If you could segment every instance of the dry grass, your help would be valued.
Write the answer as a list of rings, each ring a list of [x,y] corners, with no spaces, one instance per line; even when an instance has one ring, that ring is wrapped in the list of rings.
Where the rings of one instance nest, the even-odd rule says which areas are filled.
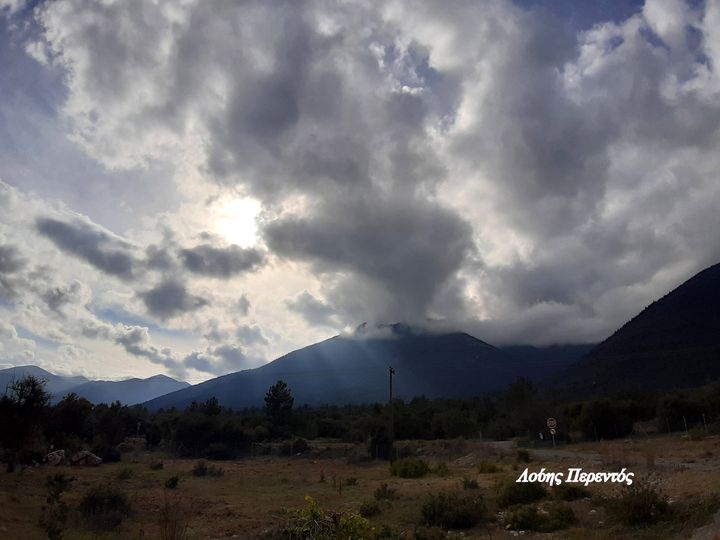
[[[168,477],[180,477],[179,487],[171,495],[180,499],[187,510],[188,538],[195,539],[236,537],[252,539],[281,522],[284,509],[302,507],[304,496],[309,495],[326,508],[357,512],[365,500],[372,500],[376,489],[383,483],[396,490],[396,497],[371,521],[375,526],[388,525],[399,531],[412,531],[421,522],[421,506],[430,493],[459,490],[463,478],[475,479],[494,514],[494,487],[499,478],[517,478],[522,469],[514,471],[506,467],[498,474],[478,474],[476,459],[455,459],[448,462],[448,476],[429,475],[418,479],[392,478],[387,462],[351,463],[346,459],[271,458],[267,457],[220,463],[225,473],[221,478],[192,476],[194,460],[175,460],[162,455],[137,455],[134,463],[107,464],[97,468],[36,468],[10,474],[0,471],[0,538],[43,539],[43,533],[37,525],[45,498],[45,480],[48,474],[63,471],[77,479],[64,499],[74,508],[87,488],[99,482],[114,482],[130,496],[133,512],[111,535],[96,537],[125,539],[160,538],[164,514],[167,510],[168,492],[164,485]],[[664,490],[674,500],[707,493],[709,486],[720,486],[720,457],[720,440],[709,437],[695,441],[670,436],[633,443],[618,441],[566,447],[569,452],[600,453],[606,462],[617,461],[640,475],[647,471],[647,455],[651,450],[657,474],[662,477]],[[574,539],[635,538],[632,532],[620,530],[608,522],[603,510],[595,501],[586,499],[570,502],[579,522],[571,529],[554,533],[552,537]],[[529,468],[562,471],[577,465],[573,459],[541,460],[533,458]],[[70,529],[65,536],[68,540],[97,538],[71,516]],[[355,485],[343,485],[342,490],[334,489],[329,479],[334,478],[358,478]],[[616,486],[599,485],[589,488],[593,496],[611,495]],[[466,538],[487,538],[487,529],[483,526],[466,532]],[[494,539],[512,537],[500,525],[489,526]],[[152,470],[149,465],[162,457],[164,469]],[[462,451],[469,455],[477,450],[470,440]],[[603,470],[610,465],[584,466],[586,470]],[[433,454],[424,457],[434,466],[439,460]],[[645,531],[643,538],[664,538]],[[692,458],[697,462],[689,465],[683,462]],[[321,475],[329,480],[320,483]]]

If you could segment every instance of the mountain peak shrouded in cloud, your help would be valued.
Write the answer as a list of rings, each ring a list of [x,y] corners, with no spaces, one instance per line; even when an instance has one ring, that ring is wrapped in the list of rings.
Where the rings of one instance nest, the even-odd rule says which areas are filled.
[[[0,3],[0,119],[0,362],[12,365],[39,363],[100,378],[145,377],[161,371],[192,381],[249,368],[367,321],[397,321],[467,331],[496,345],[599,342],[641,306],[719,258],[720,151],[720,9],[715,2],[653,0],[597,4],[532,0],[475,2],[289,0],[158,3],[58,0]]]

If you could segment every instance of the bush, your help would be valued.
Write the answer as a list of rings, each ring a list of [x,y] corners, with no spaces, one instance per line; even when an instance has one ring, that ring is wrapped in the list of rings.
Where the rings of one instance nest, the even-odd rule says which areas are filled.
[[[517,452],[516,458],[518,462],[523,463],[529,463],[531,460],[530,455],[528,451],[523,449],[518,449]]]
[[[386,501],[394,499],[396,496],[396,489],[389,487],[387,483],[383,483],[375,490],[374,495],[375,500],[380,501]]]
[[[356,486],[358,482],[358,479],[355,477],[348,477],[345,481],[345,485],[348,486]]]
[[[364,500],[359,508],[359,512],[362,517],[367,518],[373,517],[381,512],[381,508],[378,502],[374,500]]]
[[[444,477],[448,475],[449,474],[449,470],[446,463],[443,462],[438,464],[433,468],[433,473],[439,476]]]
[[[185,507],[180,500],[165,497],[164,504],[160,512],[160,536],[161,540],[189,540],[189,524],[191,513],[190,508]]]
[[[118,470],[116,475],[119,480],[126,480],[131,479],[134,475],[134,470],[128,467],[124,467]]]
[[[213,477],[219,477],[223,476],[224,472],[222,468],[211,465],[208,466],[204,460],[199,460],[195,465],[192,470],[193,476],[200,477],[208,476]]]
[[[518,483],[512,480],[510,480],[499,485],[498,490],[497,503],[502,508],[508,507],[513,505],[530,503],[543,498],[547,495],[547,491],[542,484],[536,482]]]
[[[478,466],[478,472],[481,474],[491,474],[500,472],[501,469],[494,463],[486,461],[482,461]]]
[[[131,507],[129,499],[125,493],[111,486],[105,485],[98,485],[91,488],[82,498],[79,506],[79,510],[84,519],[94,528],[101,530],[110,530],[115,528],[122,522],[123,518],[129,515]]]
[[[575,522],[575,516],[573,510],[567,505],[563,503],[556,503],[548,508],[547,513],[541,514],[535,506],[519,506],[510,511],[506,519],[507,525],[513,530],[526,530],[540,532],[552,532],[557,530],[566,528],[570,525]]]
[[[485,517],[486,507],[482,497],[478,495],[465,495],[458,493],[453,492],[431,495],[422,508],[422,518],[427,525],[445,528],[461,529],[470,528],[476,525]]]
[[[165,481],[165,488],[170,489],[175,489],[178,487],[179,481],[179,477],[175,475],[169,478]]]
[[[149,466],[151,470],[161,470],[164,468],[164,464],[163,461],[158,461],[150,464],[150,466]]]
[[[340,538],[350,538],[357,539],[370,537],[372,531],[369,521],[358,514],[332,511],[326,511],[320,507],[313,498],[305,496],[306,507],[301,509],[289,511],[290,521],[287,527],[283,532],[284,536],[297,540],[302,540]]]
[[[606,506],[609,514],[617,521],[628,526],[644,526],[651,525],[667,517],[670,511],[667,496],[660,492],[655,482],[648,481],[643,483],[634,483],[633,485],[624,487],[619,495],[606,501]]]
[[[43,513],[39,521],[39,525],[45,532],[49,540],[62,540],[65,531],[67,526],[67,520],[69,512],[69,507],[63,499],[63,494],[71,489],[71,483],[76,479],[67,477],[62,473],[58,473],[47,477],[46,482],[47,493],[46,500],[47,506],[43,507]]]
[[[464,490],[479,489],[479,486],[477,480],[473,479],[465,478],[463,478],[462,482],[463,488]]]
[[[305,439],[302,438],[298,438],[292,441],[286,441],[281,445],[280,450],[280,454],[284,456],[291,456],[304,453],[309,450],[309,445]]]
[[[430,467],[427,462],[419,458],[403,458],[393,463],[391,467],[391,473],[393,476],[397,476],[401,478],[422,478],[430,472]]]
[[[572,501],[587,498],[591,496],[590,491],[583,486],[567,484],[561,484],[553,488],[553,495],[555,499],[562,501]]]

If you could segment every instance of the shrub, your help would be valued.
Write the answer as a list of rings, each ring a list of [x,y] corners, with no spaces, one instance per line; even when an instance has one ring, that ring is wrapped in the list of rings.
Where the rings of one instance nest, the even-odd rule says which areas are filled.
[[[462,480],[463,489],[466,490],[479,489],[478,481],[474,479],[464,478]]]
[[[589,490],[583,486],[567,484],[561,484],[553,488],[553,495],[555,499],[562,501],[572,501],[587,498],[591,495]]]
[[[123,467],[117,471],[116,475],[119,480],[126,480],[131,479],[134,475],[134,470],[128,467]]]
[[[355,477],[348,477],[345,481],[345,485],[350,486],[356,486],[358,482],[358,479]]]
[[[510,480],[499,485],[498,490],[497,503],[502,508],[518,504],[524,504],[533,502],[546,496],[547,492],[543,485],[536,482],[520,483]]]
[[[642,526],[651,525],[667,517],[670,511],[666,495],[661,492],[654,481],[649,481],[642,483],[635,483],[622,489],[619,495],[606,501],[606,506],[609,514],[620,523],[630,526]]]
[[[375,500],[380,501],[385,501],[394,499],[396,496],[396,489],[389,487],[387,483],[382,483],[374,492],[374,496]]]
[[[171,499],[166,496],[160,512],[160,536],[161,540],[188,540],[189,536],[188,530],[191,513],[189,508],[185,507],[179,499]]]
[[[419,458],[403,458],[393,463],[391,467],[391,473],[393,476],[397,476],[401,478],[422,478],[430,472],[430,467],[427,462]]]
[[[381,508],[378,502],[374,500],[364,500],[359,508],[359,512],[362,517],[367,518],[373,517],[381,512]]]
[[[301,438],[298,438],[292,441],[286,441],[281,445],[280,450],[280,454],[286,456],[290,456],[307,452],[309,449],[309,445],[305,439]]]
[[[213,477],[219,477],[223,476],[224,472],[222,468],[211,465],[208,466],[204,460],[199,460],[195,465],[192,470],[193,476],[200,477],[208,476]]]
[[[163,461],[158,461],[150,464],[150,469],[153,470],[161,470],[164,468],[164,464]]]
[[[84,519],[94,528],[101,530],[110,530],[115,528],[122,522],[123,518],[129,515],[131,507],[129,500],[126,494],[114,487],[106,485],[98,485],[92,487],[82,498],[79,506],[79,510]]]
[[[567,505],[563,503],[556,503],[548,508],[547,513],[541,514],[535,506],[519,506],[510,511],[506,519],[507,525],[514,530],[527,530],[539,532],[551,532],[565,528],[575,522],[575,516],[573,510]]]
[[[482,461],[478,466],[478,472],[481,474],[491,474],[495,473],[500,472],[501,469],[494,463],[486,461]]]
[[[306,540],[326,538],[366,538],[370,536],[372,531],[369,521],[358,514],[332,511],[326,511],[320,507],[313,498],[305,496],[306,507],[301,509],[289,511],[290,521],[287,527],[283,532],[284,536],[297,540]]]
[[[61,540],[67,525],[67,520],[69,511],[69,507],[61,497],[65,492],[70,490],[71,484],[75,479],[66,477],[63,473],[58,473],[52,476],[48,476],[46,482],[47,494],[46,498],[47,506],[43,508],[43,513],[39,522],[40,527],[45,531],[49,540]]]
[[[439,476],[444,477],[448,475],[449,474],[449,470],[446,463],[443,462],[438,464],[433,468],[433,473],[438,475]]]
[[[517,452],[516,458],[518,462],[523,463],[529,463],[531,460],[530,455],[528,451],[523,449],[518,449]]]
[[[175,475],[169,478],[165,481],[165,488],[170,489],[175,489],[178,487],[179,481],[179,477]]]
[[[463,529],[472,527],[479,523],[486,515],[486,507],[481,495],[465,495],[458,493],[452,492],[450,493],[440,493],[436,495],[431,495],[422,508],[422,518],[427,525],[445,528]]]

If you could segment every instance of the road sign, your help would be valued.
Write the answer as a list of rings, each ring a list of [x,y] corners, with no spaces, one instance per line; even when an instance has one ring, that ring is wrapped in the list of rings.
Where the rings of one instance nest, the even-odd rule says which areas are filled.
[[[548,428],[552,430],[556,428],[557,426],[557,421],[555,418],[551,417],[547,419],[546,424]]]

